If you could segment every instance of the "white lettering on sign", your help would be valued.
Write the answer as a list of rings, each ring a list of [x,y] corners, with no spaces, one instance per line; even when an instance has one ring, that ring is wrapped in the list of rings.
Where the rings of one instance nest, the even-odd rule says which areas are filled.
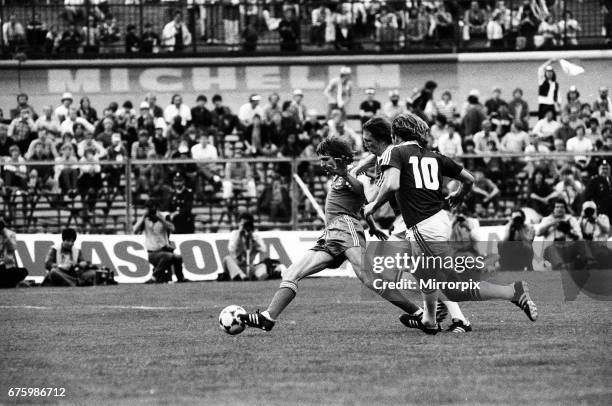
[[[305,90],[314,89],[322,91],[327,84],[323,81],[319,80],[315,80],[309,76],[310,71],[310,67],[306,66],[291,66],[289,69],[289,75],[290,85],[292,89],[300,89]]]
[[[400,82],[400,66],[397,64],[387,64],[385,65],[359,65],[356,67],[357,79],[357,86],[360,88],[374,87],[375,88],[397,88],[401,87]]]
[[[100,92],[101,88],[100,81],[100,69],[78,69],[74,70],[70,69],[50,69],[48,72],[48,91],[51,93],[74,92],[95,93]]]
[[[182,77],[182,69],[174,68],[151,68],[143,71],[140,76],[139,79],[140,86],[146,91],[167,92],[175,92],[184,90],[184,81]]]
[[[279,90],[281,85],[279,66],[257,66],[255,67],[246,67],[246,85],[248,89],[269,90]]]
[[[129,76],[129,72],[127,68],[118,68],[116,69],[110,69],[110,88],[112,92],[130,92]]]
[[[205,91],[213,89],[213,85],[214,83],[219,90],[232,90],[236,89],[236,69],[233,67],[220,67],[216,69],[216,76],[211,76],[211,68],[194,68],[192,71],[192,86],[195,91]]]

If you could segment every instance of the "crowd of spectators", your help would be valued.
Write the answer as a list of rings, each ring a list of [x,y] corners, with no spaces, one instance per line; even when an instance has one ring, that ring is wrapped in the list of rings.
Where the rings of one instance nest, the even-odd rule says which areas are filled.
[[[237,197],[249,199],[274,221],[287,221],[292,213],[289,191],[293,167],[287,162],[231,162],[221,165],[215,162],[218,158],[315,158],[317,145],[327,136],[341,137],[351,144],[358,159],[363,153],[360,124],[347,115],[346,107],[358,108],[362,123],[377,113],[391,119],[399,113],[414,112],[431,124],[428,146],[458,160],[477,176],[474,191],[467,203],[469,211],[480,218],[498,218],[509,215],[515,204],[526,204],[542,215],[549,214],[554,199],[562,198],[573,213],[579,213],[585,200],[594,200],[601,212],[611,216],[610,201],[602,203],[610,193],[609,176],[602,158],[586,153],[612,151],[612,102],[607,88],[601,87],[596,101],[582,101],[577,87],[570,86],[566,96],[550,109],[539,109],[541,117],[531,128],[529,122],[530,107],[521,88],[516,88],[508,100],[498,87],[483,99],[478,90],[471,90],[465,102],[455,101],[450,91],[437,92],[437,83],[430,81],[403,98],[399,89],[390,91],[387,101],[378,100],[375,88],[367,88],[362,96],[354,89],[351,69],[343,66],[338,77],[331,78],[323,93],[329,102],[327,113],[311,109],[301,89],[294,89],[286,101],[277,93],[266,95],[252,94],[235,113],[225,104],[221,95],[215,93],[210,100],[202,94],[189,101],[176,93],[164,105],[151,93],[136,101],[112,102],[98,112],[89,99],[64,93],[56,105],[32,106],[26,94],[20,94],[5,118],[0,114],[0,155],[3,162],[1,185],[5,202],[17,195],[55,194],[61,200],[81,199],[86,216],[104,195],[108,200],[124,193],[125,162],[128,158],[146,160],[150,163],[132,165],[134,195],[138,202],[153,196],[167,199],[173,174],[183,173],[198,202],[220,199],[230,204]],[[303,162],[297,166],[297,173],[311,186],[322,173],[318,166]],[[573,152],[571,157],[548,159],[529,157],[530,153],[552,152]],[[593,183],[598,175],[609,181],[601,185]],[[544,64],[540,70],[552,71],[552,65]],[[163,165],[153,164],[162,160],[175,160]],[[55,161],[55,165],[44,165],[39,161]],[[180,163],[185,159],[194,159],[196,163]]]
[[[255,52],[261,39],[267,44],[278,44],[280,52],[297,52],[305,45],[338,50],[359,50],[366,44],[374,44],[378,50],[416,49],[472,44],[479,47],[503,47],[517,50],[577,45],[581,24],[559,0],[530,0],[510,2],[506,0],[469,1],[400,1],[376,2],[355,0],[350,2],[321,1],[303,2],[232,0],[217,2],[205,0],[192,0],[185,2],[162,0],[145,4],[167,17],[161,21],[136,21],[130,16],[138,12],[140,1],[126,0],[124,4],[100,0],[64,0],[64,6],[47,10],[42,4],[29,21],[20,21],[16,12],[7,6],[5,21],[1,21],[3,49],[9,54],[22,50],[48,54],[109,53],[145,53],[197,51],[197,47],[190,47],[198,41],[202,45],[224,44],[230,51]],[[609,43],[612,32],[612,6],[605,0],[601,7],[604,22],[601,31]],[[46,16],[55,12],[57,17],[42,19],[42,11]]]

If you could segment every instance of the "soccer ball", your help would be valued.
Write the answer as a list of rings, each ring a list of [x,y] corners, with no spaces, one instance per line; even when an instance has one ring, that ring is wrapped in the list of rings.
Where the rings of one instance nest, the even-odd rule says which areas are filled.
[[[219,316],[219,324],[222,330],[231,335],[235,335],[241,333],[246,327],[242,321],[238,317],[239,314],[248,314],[242,307],[235,305],[230,305],[222,310]]]

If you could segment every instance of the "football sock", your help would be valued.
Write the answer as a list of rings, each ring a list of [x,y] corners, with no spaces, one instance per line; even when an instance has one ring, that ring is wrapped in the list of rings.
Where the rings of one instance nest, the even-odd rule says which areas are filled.
[[[425,303],[425,307],[422,320],[423,324],[429,327],[437,325],[436,318],[437,300],[438,292],[436,291],[427,293],[423,293]]]
[[[392,304],[398,307],[408,314],[413,314],[421,309],[415,304],[408,299],[401,291],[393,289],[393,290],[389,289],[381,292],[377,291],[381,297],[388,301]]]
[[[490,283],[485,281],[481,281],[480,284],[479,294],[480,300],[501,299],[509,300],[513,300],[514,296],[514,284],[506,285],[499,285]]]
[[[465,323],[467,323],[467,320],[463,314],[459,306],[456,302],[448,301],[443,301],[447,308],[451,319],[455,319],[463,321]]]
[[[275,322],[276,320],[272,318],[267,310],[261,313],[261,315],[262,315],[271,321]]]
[[[280,314],[289,304],[296,296],[296,292],[290,288],[284,287],[278,289],[266,311],[269,316],[271,320],[277,319]]]

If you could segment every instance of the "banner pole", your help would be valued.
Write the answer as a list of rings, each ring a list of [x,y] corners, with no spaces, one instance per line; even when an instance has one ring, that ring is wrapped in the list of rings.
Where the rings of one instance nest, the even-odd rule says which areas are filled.
[[[127,209],[126,218],[126,223],[125,230],[126,234],[132,234],[132,227],[133,223],[132,214],[132,207],[133,203],[132,194],[132,184],[131,177],[132,173],[131,166],[131,158],[128,154],[125,170],[126,182],[125,180],[126,194],[126,211]]]

